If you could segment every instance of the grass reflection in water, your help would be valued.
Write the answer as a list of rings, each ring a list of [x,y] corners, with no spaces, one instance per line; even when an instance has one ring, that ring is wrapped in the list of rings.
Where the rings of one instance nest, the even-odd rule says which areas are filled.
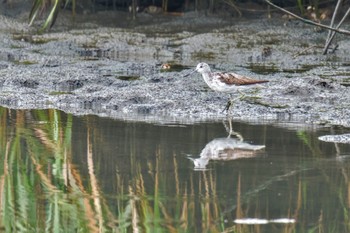
[[[91,116],[77,117],[55,110],[11,110],[0,107],[0,169],[1,228],[8,232],[22,231],[37,232],[243,232],[350,232],[349,210],[350,204],[350,164],[344,155],[350,151],[347,145],[335,145],[316,140],[320,134],[329,133],[329,128],[318,131],[287,130],[271,126],[234,123],[235,130],[239,131],[243,136],[241,141],[233,141],[242,145],[265,145],[265,156],[250,156],[239,159],[227,159],[222,156],[218,159],[211,157],[206,162],[206,169],[197,171],[188,156],[198,157],[206,146],[219,140],[229,143],[232,141],[221,139],[227,135],[221,123],[208,123],[189,125],[185,127],[171,127],[141,123],[119,121]]]

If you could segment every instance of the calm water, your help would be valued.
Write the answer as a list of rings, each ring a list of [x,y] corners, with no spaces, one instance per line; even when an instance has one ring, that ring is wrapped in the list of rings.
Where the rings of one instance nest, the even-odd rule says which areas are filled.
[[[53,110],[18,111],[0,108],[0,148],[1,152],[0,171],[1,231],[8,232],[192,232],[350,232],[350,169],[350,146],[321,142],[316,138],[320,135],[347,132],[346,129],[297,130],[268,125],[250,125],[233,121],[233,129],[241,134],[228,138],[223,122],[215,122],[190,125],[159,125],[121,121],[91,116],[77,117]]]

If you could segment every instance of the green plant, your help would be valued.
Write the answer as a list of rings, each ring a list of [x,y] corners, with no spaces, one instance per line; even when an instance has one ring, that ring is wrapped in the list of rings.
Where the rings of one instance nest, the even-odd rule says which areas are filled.
[[[304,1],[302,0],[297,0],[297,5],[302,15],[304,15]]]
[[[61,6],[62,6],[62,0],[34,0],[32,8],[29,17],[29,25],[31,26],[38,15],[42,14],[48,7],[52,7],[41,29],[41,32],[49,27],[51,28],[55,23]],[[73,16],[75,13],[75,0],[72,0],[72,8]],[[70,0],[66,0],[64,3],[64,7],[66,7]]]

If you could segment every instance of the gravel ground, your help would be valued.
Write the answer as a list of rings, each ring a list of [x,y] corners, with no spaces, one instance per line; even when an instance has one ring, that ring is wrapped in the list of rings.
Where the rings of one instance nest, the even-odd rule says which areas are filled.
[[[53,108],[76,114],[93,114],[121,119],[161,122],[191,122],[222,119],[227,116],[222,111],[228,98],[227,94],[212,92],[205,84],[199,74],[183,77],[200,62],[206,62],[216,71],[232,71],[258,79],[265,79],[271,81],[255,93],[243,101],[237,101],[232,110],[232,118],[247,121],[287,121],[313,123],[319,125],[335,125],[350,126],[349,59],[350,40],[344,36],[337,36],[336,42],[339,46],[335,53],[323,56],[322,49],[327,33],[295,21],[284,21],[280,15],[274,15],[272,19],[241,19],[226,17],[206,16],[200,13],[187,13],[182,16],[152,16],[140,13],[138,20],[148,19],[150,22],[141,26],[134,25],[126,13],[120,13],[120,18],[126,21],[122,26],[114,25],[103,26],[95,19],[100,17],[94,16],[93,20],[81,20],[73,28],[69,28],[63,13],[54,30],[43,34],[33,33],[34,29],[28,27],[24,17],[0,16],[0,105],[16,109]],[[172,69],[162,71],[161,64],[169,63]]]

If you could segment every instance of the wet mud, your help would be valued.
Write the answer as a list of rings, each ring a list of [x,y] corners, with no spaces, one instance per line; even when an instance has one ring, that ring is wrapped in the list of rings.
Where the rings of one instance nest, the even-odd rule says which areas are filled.
[[[29,28],[24,18],[0,17],[0,105],[17,109],[54,108],[76,114],[93,114],[123,119],[167,122],[171,121],[190,122],[221,119],[227,116],[222,112],[229,95],[210,91],[198,73],[188,77],[183,77],[200,62],[206,62],[216,71],[231,71],[258,79],[270,80],[263,88],[247,94],[247,98],[234,104],[231,114],[233,118],[245,121],[292,121],[310,123],[321,125],[335,125],[350,126],[350,100],[350,59],[348,55],[350,47],[350,40],[344,36],[337,35],[336,42],[339,46],[334,53],[322,56],[322,49],[327,33],[296,21],[286,21],[279,15],[274,15],[273,18],[245,19],[212,16],[192,12],[179,16],[160,16],[138,15],[138,22],[142,22],[143,16],[149,23],[139,25],[130,19],[126,12],[119,19],[120,25],[101,26],[95,16],[92,21],[82,20],[71,27],[62,15],[53,31],[38,35],[33,28]]]

